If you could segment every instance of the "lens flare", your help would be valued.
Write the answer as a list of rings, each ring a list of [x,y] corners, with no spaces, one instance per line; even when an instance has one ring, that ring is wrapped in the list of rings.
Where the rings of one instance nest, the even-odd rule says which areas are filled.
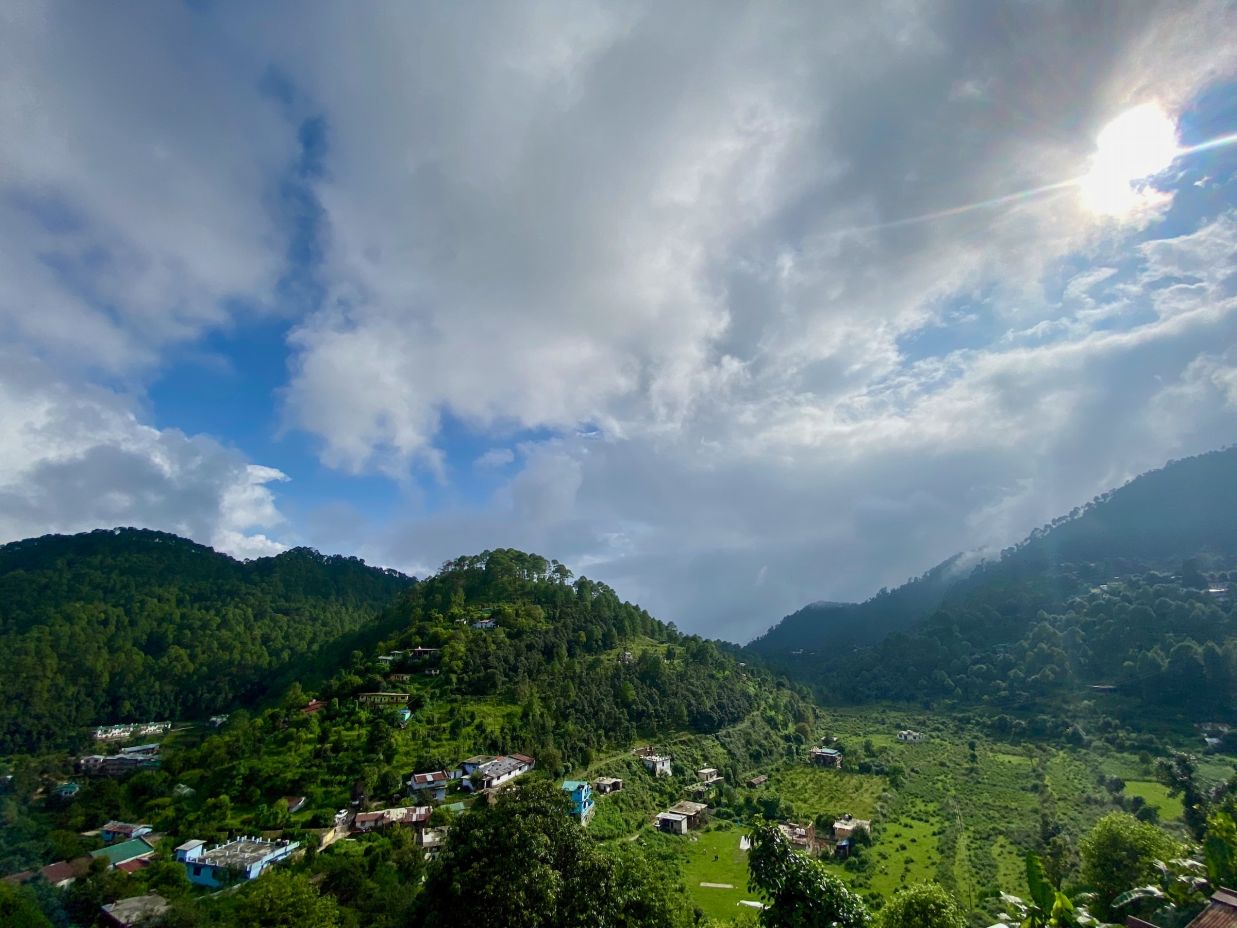
[[[1162,202],[1170,196],[1151,187],[1146,180],[1168,168],[1180,153],[1175,122],[1157,104],[1149,103],[1129,109],[1108,123],[1098,135],[1089,170],[1078,182],[1080,196],[1085,207],[1097,215],[1122,217]]]

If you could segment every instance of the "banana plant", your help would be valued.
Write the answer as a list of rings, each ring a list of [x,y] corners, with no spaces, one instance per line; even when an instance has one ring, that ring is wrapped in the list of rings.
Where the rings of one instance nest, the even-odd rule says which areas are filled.
[[[1010,928],[1014,925],[1024,928],[1111,928],[1108,924],[1091,915],[1084,904],[1090,897],[1080,897],[1076,903],[1051,883],[1044,870],[1042,860],[1035,853],[1027,853],[1026,858],[1026,873],[1030,899],[1026,899],[1003,893],[1001,898],[1011,912],[999,916],[1001,920],[988,928]]]
[[[1189,858],[1178,858],[1163,862],[1156,861],[1155,866],[1159,875],[1158,884],[1149,884],[1133,888],[1117,896],[1113,901],[1113,908],[1121,908],[1143,900],[1157,900],[1156,915],[1162,918],[1194,910],[1205,903],[1210,885],[1207,878],[1207,869],[1203,862]]]

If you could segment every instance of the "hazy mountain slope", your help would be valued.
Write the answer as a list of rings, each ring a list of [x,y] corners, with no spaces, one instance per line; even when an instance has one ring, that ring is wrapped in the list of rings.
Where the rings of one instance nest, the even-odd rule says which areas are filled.
[[[919,578],[855,606],[836,609],[806,608],[787,617],[748,647],[771,658],[801,650],[834,650],[873,644],[892,633],[908,629],[939,607],[965,599],[1000,606],[1009,584],[1025,585],[1030,578],[1048,601],[1065,593],[1059,566],[1088,561],[1099,571],[1126,574],[1145,569],[1178,566],[1189,557],[1213,558],[1237,553],[1237,448],[1230,448],[1174,462],[1148,473],[1033,532],[1026,540],[976,569],[960,570],[961,556],[955,556]]]
[[[0,751],[36,748],[77,738],[85,726],[103,721],[194,716],[209,713],[267,692],[292,665],[318,667],[315,657],[323,647],[360,634],[413,581],[397,572],[369,567],[355,558],[327,557],[305,548],[244,563],[171,534],[120,528],[70,536],[47,536],[0,546],[0,648],[8,657],[8,669],[0,678]]]

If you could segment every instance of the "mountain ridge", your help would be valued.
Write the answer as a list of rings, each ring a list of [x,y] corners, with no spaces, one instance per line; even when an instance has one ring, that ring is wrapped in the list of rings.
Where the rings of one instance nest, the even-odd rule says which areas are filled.
[[[769,659],[803,650],[844,649],[874,645],[890,634],[907,630],[955,596],[964,595],[972,584],[988,584],[1032,572],[1051,573],[1052,565],[1081,560],[1100,562],[1127,573],[1137,567],[1165,567],[1191,557],[1237,553],[1237,445],[1170,462],[1127,481],[1029,533],[1023,540],[1002,550],[998,558],[984,558],[957,570],[967,553],[958,553],[897,588],[886,590],[855,606],[819,609],[814,603],[788,615],[744,647]]]

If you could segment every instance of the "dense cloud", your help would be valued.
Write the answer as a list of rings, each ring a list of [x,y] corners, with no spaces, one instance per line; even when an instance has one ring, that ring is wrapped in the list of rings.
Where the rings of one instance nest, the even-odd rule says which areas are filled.
[[[40,5],[14,7],[3,76],[18,92],[0,98],[1,158],[0,323],[15,342],[49,357],[138,378],[167,347],[259,312],[291,318],[285,422],[319,440],[323,462],[343,474],[428,477],[437,505],[410,494],[402,513],[341,518],[333,502],[279,536],[421,570],[460,552],[513,543],[564,559],[687,629],[743,639],[809,599],[863,597],[962,548],[1002,543],[1162,460],[1237,440],[1231,189],[1199,174],[1173,178],[1178,200],[1122,222],[1089,216],[1071,188],[925,221],[906,221],[1083,174],[1097,129],[1127,106],[1153,98],[1176,116],[1237,63],[1233,11],[1223,3],[1010,3],[744,4],[496,4],[483,15],[451,5],[262,6],[103,13],[95,30]],[[268,470],[248,470],[216,442],[159,431],[157,444],[210,445],[204,459],[232,462],[180,494],[203,541],[277,523]],[[298,154],[297,123],[311,118],[323,129],[322,167],[311,175],[313,255],[296,255],[297,223],[277,194]],[[0,502],[7,534],[52,515],[53,455],[33,446],[15,468],[25,503]],[[450,488],[469,472],[508,475],[492,496],[453,503]],[[102,458],[90,473],[124,494],[143,464]],[[169,520],[172,490],[134,499],[132,519]],[[458,454],[443,429],[448,420],[482,440],[483,453]],[[287,279],[310,280],[321,299],[288,301]],[[222,519],[221,499],[248,515]]]

